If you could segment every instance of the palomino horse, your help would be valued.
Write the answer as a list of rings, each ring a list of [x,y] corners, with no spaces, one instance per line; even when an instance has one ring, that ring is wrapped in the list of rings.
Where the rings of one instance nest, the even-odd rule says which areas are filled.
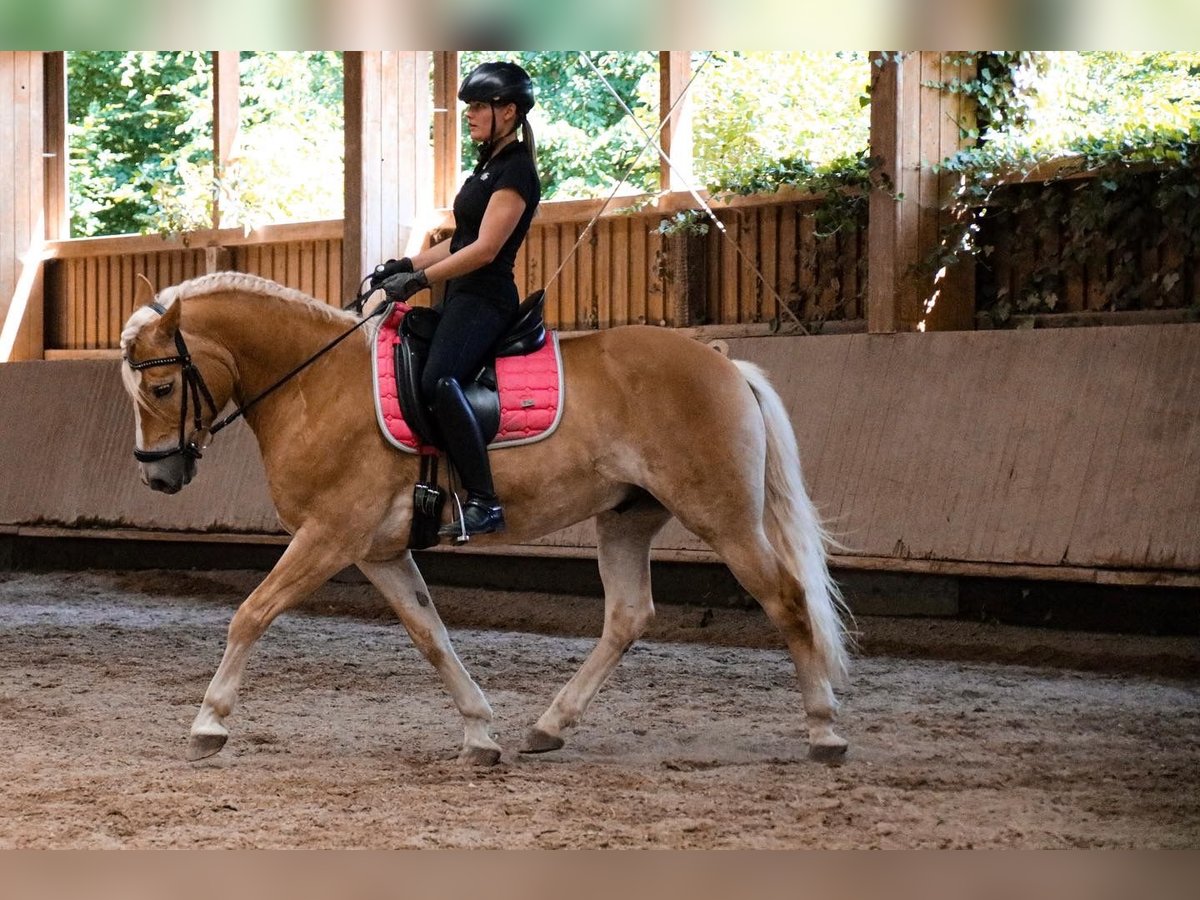
[[[527,734],[524,752],[555,751],[652,616],[650,542],[672,516],[710,545],[781,630],[798,674],[808,724],[810,757],[830,761],[841,758],[848,744],[834,732],[834,685],[846,675],[846,652],[839,594],[827,571],[825,534],[803,486],[795,438],[782,403],[761,370],[666,329],[632,326],[562,340],[565,409],[558,430],[545,441],[491,452],[495,483],[505,505],[508,531],[474,539],[478,544],[526,541],[595,517],[605,606],[603,633],[594,649]],[[257,437],[278,518],[293,537],[276,566],[233,614],[226,649],[191,729],[188,756],[195,761],[221,750],[249,653],[277,615],[296,605],[341,569],[355,563],[392,605],[416,645],[440,674],[466,724],[462,761],[493,765],[502,751],[489,732],[493,710],[457,655],[407,548],[419,458],[392,449],[380,433],[373,405],[370,343],[361,330],[247,410],[244,416]],[[148,281],[138,287],[141,304],[122,331],[123,381],[133,401],[142,480],[156,490],[174,494],[194,477],[195,454],[180,453],[186,435],[202,434],[228,401],[244,406],[355,323],[355,317],[267,280],[236,272],[199,276],[154,296]]]

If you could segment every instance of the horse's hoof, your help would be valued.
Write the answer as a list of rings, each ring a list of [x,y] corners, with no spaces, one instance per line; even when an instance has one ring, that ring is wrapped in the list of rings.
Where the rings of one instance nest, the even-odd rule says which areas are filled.
[[[848,744],[845,740],[837,739],[841,742],[835,743],[811,744],[808,753],[809,758],[813,761],[828,764],[837,764],[843,761],[847,752]]]
[[[490,767],[495,765],[499,762],[501,755],[501,750],[497,748],[483,747],[464,747],[457,760],[464,765],[478,767]]]
[[[537,728],[532,728],[527,734],[525,743],[520,752],[526,754],[532,754],[549,752],[561,749],[565,742],[562,737],[549,734]]]
[[[227,740],[227,735],[219,734],[194,734],[190,736],[187,752],[187,760],[194,762],[213,756],[220,752]]]

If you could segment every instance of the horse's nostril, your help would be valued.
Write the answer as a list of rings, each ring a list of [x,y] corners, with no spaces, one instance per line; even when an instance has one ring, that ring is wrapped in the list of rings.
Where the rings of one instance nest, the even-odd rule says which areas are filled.
[[[152,490],[167,493],[172,493],[179,489],[174,484],[164,479],[155,477],[150,479],[149,484]]]

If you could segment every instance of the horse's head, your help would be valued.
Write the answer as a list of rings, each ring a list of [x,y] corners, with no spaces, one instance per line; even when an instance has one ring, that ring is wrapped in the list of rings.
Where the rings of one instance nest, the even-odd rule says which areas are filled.
[[[135,311],[127,322],[121,337],[123,382],[133,401],[136,433],[134,454],[140,465],[142,481],[155,490],[175,494],[195,476],[197,461],[210,440],[208,429],[232,393],[232,375],[227,360],[221,358],[214,343],[190,332],[186,341],[181,330],[181,300],[173,295],[160,304],[149,281],[139,274]]]

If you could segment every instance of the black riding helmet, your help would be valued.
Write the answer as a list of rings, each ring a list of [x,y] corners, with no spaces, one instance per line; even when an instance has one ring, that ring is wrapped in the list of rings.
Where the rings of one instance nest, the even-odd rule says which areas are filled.
[[[463,102],[479,101],[494,104],[514,103],[522,119],[535,104],[532,81],[527,72],[519,65],[509,62],[485,62],[473,69],[463,81],[458,94],[458,99]]]

